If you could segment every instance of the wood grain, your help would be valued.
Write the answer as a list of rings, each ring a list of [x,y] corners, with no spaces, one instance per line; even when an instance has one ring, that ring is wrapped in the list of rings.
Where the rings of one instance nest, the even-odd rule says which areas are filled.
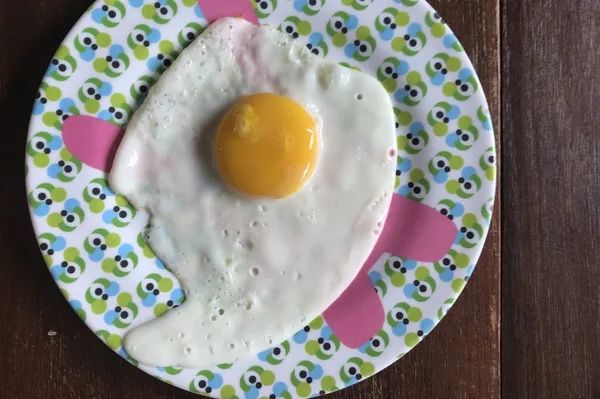
[[[0,327],[4,333],[0,348],[4,359],[0,364],[0,398],[193,398],[197,397],[160,382],[129,365],[114,354],[76,317],[58,291],[41,258],[29,220],[25,194],[23,162],[28,122],[35,93],[48,62],[65,35],[91,2],[64,0],[3,1],[0,16],[0,115],[4,121],[3,131],[4,143],[0,148],[0,188],[0,249],[3,256],[3,270],[0,280]],[[476,270],[465,291],[448,315],[426,340],[401,360],[367,381],[330,396],[334,398],[497,398],[500,394],[500,356],[499,333],[500,307],[500,227],[498,202],[486,247]],[[453,28],[475,64],[488,97],[495,122],[499,121],[499,0],[431,0],[432,4]],[[58,333],[52,337],[46,335],[50,329]]]
[[[598,178],[600,147],[599,133],[600,115],[597,110],[600,77],[597,66],[600,59],[600,3],[594,0],[564,1],[529,0],[520,2],[505,2],[502,9],[503,25],[502,38],[503,66],[502,70],[503,110],[503,256],[502,347],[503,397],[512,398],[600,398],[600,275],[599,270],[600,182]]]

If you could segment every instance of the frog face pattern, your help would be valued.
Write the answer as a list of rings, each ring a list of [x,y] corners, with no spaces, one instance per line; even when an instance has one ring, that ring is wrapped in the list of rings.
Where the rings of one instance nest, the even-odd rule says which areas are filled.
[[[61,82],[67,81],[73,74],[77,68],[77,63],[74,57],[72,56],[68,47],[61,45],[54,56],[49,67],[46,72],[45,76],[52,78],[56,81]]]
[[[344,47],[344,52],[346,56],[360,62],[368,60],[376,49],[377,43],[371,34],[370,29],[366,26],[360,26],[356,31],[356,36],[355,40]]]
[[[447,151],[441,151],[435,155],[435,157],[430,160],[428,164],[428,170],[433,176],[435,183],[444,183],[448,180],[449,174],[454,170],[459,170],[464,166],[464,161],[462,157],[453,154]]]
[[[48,215],[53,204],[59,204],[65,201],[67,194],[63,188],[57,187],[49,183],[42,183],[35,188],[28,196],[28,202],[34,215],[42,217]]]
[[[52,86],[45,82],[42,82],[39,89],[37,93],[32,112],[33,115],[40,115],[44,112],[46,105],[57,101],[61,99],[62,94],[61,89],[55,86]]]
[[[50,163],[50,154],[55,151],[61,148],[63,144],[61,137],[47,132],[40,132],[33,135],[33,136],[28,142],[26,148],[26,152],[29,157],[31,157],[35,166],[41,168],[45,168]]]
[[[329,376],[324,376],[324,369],[319,365],[307,360],[298,363],[292,371],[290,375],[290,380],[295,390],[297,396],[304,398],[309,397],[314,394],[326,391],[331,391],[335,385],[335,379]]]
[[[100,262],[105,258],[107,250],[118,247],[121,241],[120,235],[116,233],[112,233],[105,229],[101,228],[100,229],[96,229],[88,236],[86,238],[83,245],[86,252],[90,260],[94,262]]]
[[[358,19],[356,15],[352,15],[344,11],[337,11],[327,23],[326,32],[330,36],[335,47],[344,47],[348,41],[348,35],[350,31],[355,31],[358,27]]]
[[[334,335],[332,331],[328,326],[325,326],[321,329],[319,338],[315,340],[309,340],[305,345],[305,349],[306,353],[310,355],[315,356],[321,360],[325,360],[329,359],[339,350],[340,346],[340,342],[338,338]]]
[[[459,58],[451,56],[446,53],[438,53],[427,63],[425,68],[427,76],[429,77],[431,83],[435,86],[442,86],[447,80],[451,76],[461,68],[461,62]]]
[[[398,190],[399,194],[407,197],[417,202],[422,201],[430,190],[431,185],[429,181],[425,177],[424,172],[420,169],[411,169],[411,171],[409,174],[410,181],[405,185],[401,186]]]
[[[292,16],[285,19],[278,28],[279,30],[288,34],[293,38],[296,39],[302,36],[307,36],[311,33],[312,29],[311,25],[308,21],[302,20],[299,17]]]
[[[74,158],[72,154],[66,148],[62,148],[59,153],[60,155],[60,160],[55,163],[50,165],[47,170],[47,174],[50,178],[58,180],[62,182],[69,182],[75,179],[75,178],[81,171],[82,167],[82,163],[78,159]]]
[[[463,167],[459,178],[450,180],[446,184],[446,189],[448,193],[457,195],[461,198],[466,199],[473,197],[480,189],[482,185],[482,179],[476,174],[476,170],[473,166]]]
[[[489,147],[484,154],[480,157],[479,161],[479,165],[483,171],[487,180],[491,181],[495,181],[496,175],[496,160],[495,153],[493,147]]]
[[[391,284],[395,287],[403,287],[406,283],[406,276],[409,271],[415,270],[417,266],[417,262],[413,260],[406,259],[395,256],[391,256],[384,264],[384,268],[385,274],[389,277]]]
[[[81,60],[88,62],[93,60],[96,56],[96,52],[101,48],[108,48],[112,41],[111,37],[108,33],[101,32],[97,29],[92,27],[87,27],[78,34],[74,40],[73,44],[78,53]]]
[[[464,207],[461,203],[453,201],[449,199],[444,199],[439,201],[435,208],[437,210],[443,215],[447,217],[450,221],[460,217],[464,214]]]
[[[466,254],[458,252],[454,249],[450,249],[447,255],[443,259],[439,261],[434,263],[434,267],[439,276],[440,280],[444,282],[449,282],[453,280],[457,269],[463,269],[467,267],[470,263],[469,258]]]
[[[257,355],[260,360],[268,363],[272,365],[276,365],[281,364],[286,357],[289,353],[291,348],[289,341],[285,341],[275,347],[261,352]]]
[[[400,337],[403,337],[406,345],[410,348],[414,347],[424,336],[430,332],[434,325],[434,321],[428,318],[424,318],[421,309],[410,305],[404,302],[399,302],[387,313],[387,323],[392,329],[393,334]]]
[[[126,7],[121,1],[117,0],[105,0],[103,5],[93,9],[91,13],[91,17],[94,22],[108,28],[113,28],[119,25],[126,15]]]
[[[53,228],[57,228],[64,232],[72,232],[85,220],[85,214],[78,200],[73,198],[70,198],[65,201],[63,205],[63,209],[58,212],[50,213],[47,218],[47,224]]]
[[[365,361],[358,357],[353,357],[347,360],[344,365],[340,369],[339,376],[346,386],[349,386],[361,380],[374,374],[375,372],[375,368],[373,364]]]
[[[192,381],[190,381],[189,388],[190,391],[198,394],[205,395],[209,395],[212,393],[217,391],[223,384],[223,379],[221,375],[212,372],[208,370],[203,370],[198,372]]]
[[[91,307],[93,313],[99,315],[103,315],[108,306],[107,302],[109,298],[116,297],[120,290],[119,284],[115,281],[110,281],[104,278],[101,278],[94,281],[86,291],[85,296],[86,301]]]
[[[410,17],[408,13],[399,10],[393,7],[385,8],[382,13],[376,17],[374,26],[379,33],[380,38],[385,41],[390,41],[394,36],[396,28],[405,27],[410,23]]]
[[[326,56],[329,50],[329,48],[322,34],[317,32],[310,33],[310,35],[306,46],[313,54],[321,56]]]
[[[125,95],[118,93],[114,93],[110,98],[110,105],[107,110],[103,110],[98,114],[98,118],[105,120],[113,124],[118,126],[122,126],[126,124],[133,111],[130,105],[126,101]]]
[[[100,100],[104,97],[109,96],[112,92],[112,86],[109,82],[94,78],[90,78],[81,86],[78,92],[78,98],[84,105],[86,111],[91,114],[97,113],[100,109]]]
[[[115,256],[111,258],[107,258],[102,261],[102,270],[107,273],[111,273],[118,277],[122,277],[126,276],[138,266],[139,259],[132,245],[128,244],[121,244],[119,247]]]
[[[272,386],[275,381],[275,376],[273,372],[260,366],[251,367],[240,377],[239,384],[246,398],[250,398],[252,397],[257,398],[264,388]]]
[[[155,56],[151,57],[147,62],[147,66],[151,71],[162,74],[165,70],[169,68],[178,54],[173,43],[168,40],[162,40],[159,44],[159,53]]]
[[[130,62],[130,58],[126,53],[124,47],[118,44],[113,44],[109,49],[109,55],[103,58],[97,58],[94,60],[93,67],[96,72],[103,74],[110,78],[115,78],[120,76],[129,68]]]
[[[371,271],[368,276],[370,280],[373,285],[375,290],[379,296],[379,297],[383,299],[386,295],[388,290],[387,284],[383,277],[379,272],[375,271]]]
[[[146,307],[153,307],[154,314],[158,317],[166,312],[170,309],[177,308],[183,301],[184,297],[183,290],[179,288],[174,289],[174,284],[172,279],[162,276],[157,273],[152,273],[145,277],[137,286],[136,291],[139,297],[142,301],[142,305]]]
[[[301,330],[294,334],[293,338],[292,338],[295,343],[299,344],[303,344],[307,342],[309,334],[314,331],[319,330],[323,326],[324,322],[323,318],[320,316],[313,320]]]
[[[104,320],[108,325],[112,325],[120,329],[127,328],[134,320],[137,316],[138,312],[138,307],[133,301],[131,294],[122,291],[117,297],[117,304],[115,307],[104,314]]]
[[[403,291],[405,296],[413,299],[419,302],[426,302],[436,290],[437,286],[435,279],[431,277],[428,267],[420,266],[415,270],[415,280],[405,285]]]
[[[178,37],[178,41],[181,47],[185,48],[199,35],[203,32],[204,28],[199,24],[194,22],[190,22],[179,32]]]
[[[446,82],[443,86],[443,92],[446,96],[451,97],[455,100],[460,101],[467,101],[472,95],[476,93],[479,88],[479,85],[475,76],[474,71],[468,68],[464,68],[459,71],[457,79],[453,82]]]
[[[417,106],[427,94],[428,89],[419,72],[411,71],[406,77],[406,84],[395,92],[395,97],[397,101],[411,107]]]
[[[54,278],[56,280],[66,284],[70,284],[76,282],[86,269],[86,265],[83,259],[79,255],[79,251],[75,248],[71,247],[64,250],[62,261],[58,264],[50,267],[50,272]]]
[[[141,76],[130,88],[130,93],[137,105],[141,105],[145,99],[147,95],[149,90],[155,82],[154,78],[150,76]]]
[[[479,130],[474,126],[473,121],[469,116],[461,116],[458,121],[458,128],[453,132],[446,136],[446,143],[450,146],[462,151],[469,150],[479,138]]]
[[[65,238],[61,236],[57,236],[51,233],[43,233],[37,238],[40,251],[41,251],[44,258],[46,264],[49,266],[52,264],[52,256],[59,253],[61,251],[66,247],[66,242]]]
[[[68,98],[62,98],[59,102],[59,107],[54,111],[50,111],[43,114],[42,119],[43,123],[48,127],[52,127],[60,131],[64,122],[72,115],[79,115],[80,113],[79,109],[77,108],[73,99],[66,97]]]
[[[317,15],[327,0],[294,0],[294,8],[298,11],[310,16]]]
[[[115,198],[116,205],[111,209],[105,210],[102,214],[102,218],[105,224],[109,224],[116,227],[126,227],[132,221],[136,214],[135,208],[131,206],[128,202],[123,196],[117,195]]]
[[[428,114],[427,120],[429,124],[433,129],[434,134],[437,136],[445,136],[449,130],[448,126],[450,122],[458,119],[460,115],[460,108],[454,105],[452,105],[446,102],[438,102]]]
[[[158,24],[167,24],[171,19],[175,17],[178,11],[178,7],[176,2],[172,0],[158,0],[151,4],[145,4],[142,8],[142,14],[145,19],[151,20]]]
[[[406,25],[403,36],[395,37],[392,41],[392,47],[396,52],[400,52],[406,56],[412,57],[417,55],[427,45],[427,37],[423,31],[421,24],[413,22]]]
[[[409,330],[409,325],[412,323],[418,323],[422,318],[422,311],[417,307],[413,307],[403,301],[395,305],[387,314],[386,319],[387,323],[392,329],[392,333],[396,336],[405,336]]]
[[[258,18],[263,19],[269,17],[277,8],[278,0],[253,0],[253,4],[255,12]]]
[[[148,48],[151,44],[159,42],[161,37],[160,31],[145,24],[140,24],[135,26],[133,30],[127,35],[127,45],[132,51],[135,58],[139,60],[146,60],[149,56],[149,52]]]
[[[425,23],[428,28],[431,35],[436,38],[442,38],[446,32],[446,26],[440,15],[436,12],[432,11],[428,11],[425,16]]]
[[[99,214],[105,210],[107,199],[116,195],[110,189],[106,180],[102,178],[97,178],[90,181],[83,191],[82,196],[90,211],[95,214]]]
[[[381,356],[389,344],[389,335],[383,330],[381,330],[373,337],[359,348],[359,351],[371,357],[377,357]]]
[[[406,61],[393,57],[387,57],[382,63],[377,70],[377,77],[387,92],[391,93],[395,91],[399,84],[399,77],[407,74],[409,70],[409,65]]]
[[[425,127],[421,122],[416,122],[411,124],[406,135],[399,135],[397,138],[397,143],[399,151],[406,151],[408,154],[415,155],[421,152],[429,143],[429,135],[425,129]]]
[[[467,249],[475,247],[479,243],[483,237],[483,227],[478,222],[477,216],[471,213],[467,213],[462,217],[461,221],[462,225],[456,238],[455,244],[459,245],[463,248]]]

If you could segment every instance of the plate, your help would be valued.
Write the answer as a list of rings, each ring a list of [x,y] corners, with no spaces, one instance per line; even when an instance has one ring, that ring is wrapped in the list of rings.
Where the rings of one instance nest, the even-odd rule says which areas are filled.
[[[214,397],[233,398],[304,398],[342,389],[375,374],[407,353],[432,330],[458,297],[474,268],[488,231],[494,199],[496,170],[493,129],[480,81],[457,38],[428,4],[419,0],[222,0],[99,0],[89,8],[59,47],[44,77],[33,107],[26,153],[27,189],[32,221],[43,257],[60,290],[81,319],[113,350],[144,371],[179,388]],[[125,124],[158,77],[211,20],[228,15],[242,16],[254,22],[277,26],[307,46],[314,53],[376,76],[391,96],[397,121],[398,161],[392,207],[376,247],[352,285],[326,312],[287,340],[262,353],[235,362],[202,369],[152,368],[140,365],[121,348],[122,338],[128,330],[180,305],[185,298],[177,280],[147,246],[141,234],[149,219],[109,189],[105,177]]]

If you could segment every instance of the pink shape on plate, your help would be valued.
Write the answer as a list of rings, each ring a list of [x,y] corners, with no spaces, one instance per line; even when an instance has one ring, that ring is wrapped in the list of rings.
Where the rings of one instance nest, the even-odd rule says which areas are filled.
[[[198,4],[202,12],[209,23],[211,23],[220,18],[227,17],[242,17],[246,20],[255,24],[258,24],[258,20],[254,11],[254,9],[251,3],[252,0],[198,0]]]
[[[392,198],[390,209],[382,233],[373,250],[356,278],[335,302],[324,312],[324,316],[331,329],[343,344],[351,348],[357,348],[363,345],[382,328],[385,321],[383,305],[368,276],[368,272],[379,259],[386,253],[424,262],[434,262],[442,258],[449,250],[457,234],[457,229],[454,223],[432,208],[414,201],[395,193]]]
[[[78,159],[83,163],[96,169],[106,172],[110,170],[114,156],[122,137],[123,132],[121,128],[110,123],[95,117],[82,115],[72,115],[63,123],[62,134],[63,140],[68,150]]]
[[[409,259],[425,262],[434,262],[444,257],[450,248],[457,234],[457,229],[454,223],[434,209],[430,207],[414,201],[398,194],[393,194],[389,212],[380,237],[367,261],[363,267],[363,272],[368,272],[374,263],[385,253],[389,253]]]

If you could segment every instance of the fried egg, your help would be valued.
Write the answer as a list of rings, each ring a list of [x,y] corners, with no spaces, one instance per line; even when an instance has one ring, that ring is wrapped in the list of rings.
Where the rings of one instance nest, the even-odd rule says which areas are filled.
[[[216,21],[179,56],[154,86],[128,126],[114,160],[109,185],[136,206],[147,210],[152,218],[145,239],[180,282],[186,295],[185,303],[156,319],[134,327],[124,338],[126,352],[145,365],[201,368],[231,361],[261,351],[282,342],[327,308],[354,279],[375,243],[386,216],[394,186],[396,154],[394,117],[390,100],[382,86],[372,77],[316,56],[284,34],[268,26],[256,26],[237,18],[227,18]]]

